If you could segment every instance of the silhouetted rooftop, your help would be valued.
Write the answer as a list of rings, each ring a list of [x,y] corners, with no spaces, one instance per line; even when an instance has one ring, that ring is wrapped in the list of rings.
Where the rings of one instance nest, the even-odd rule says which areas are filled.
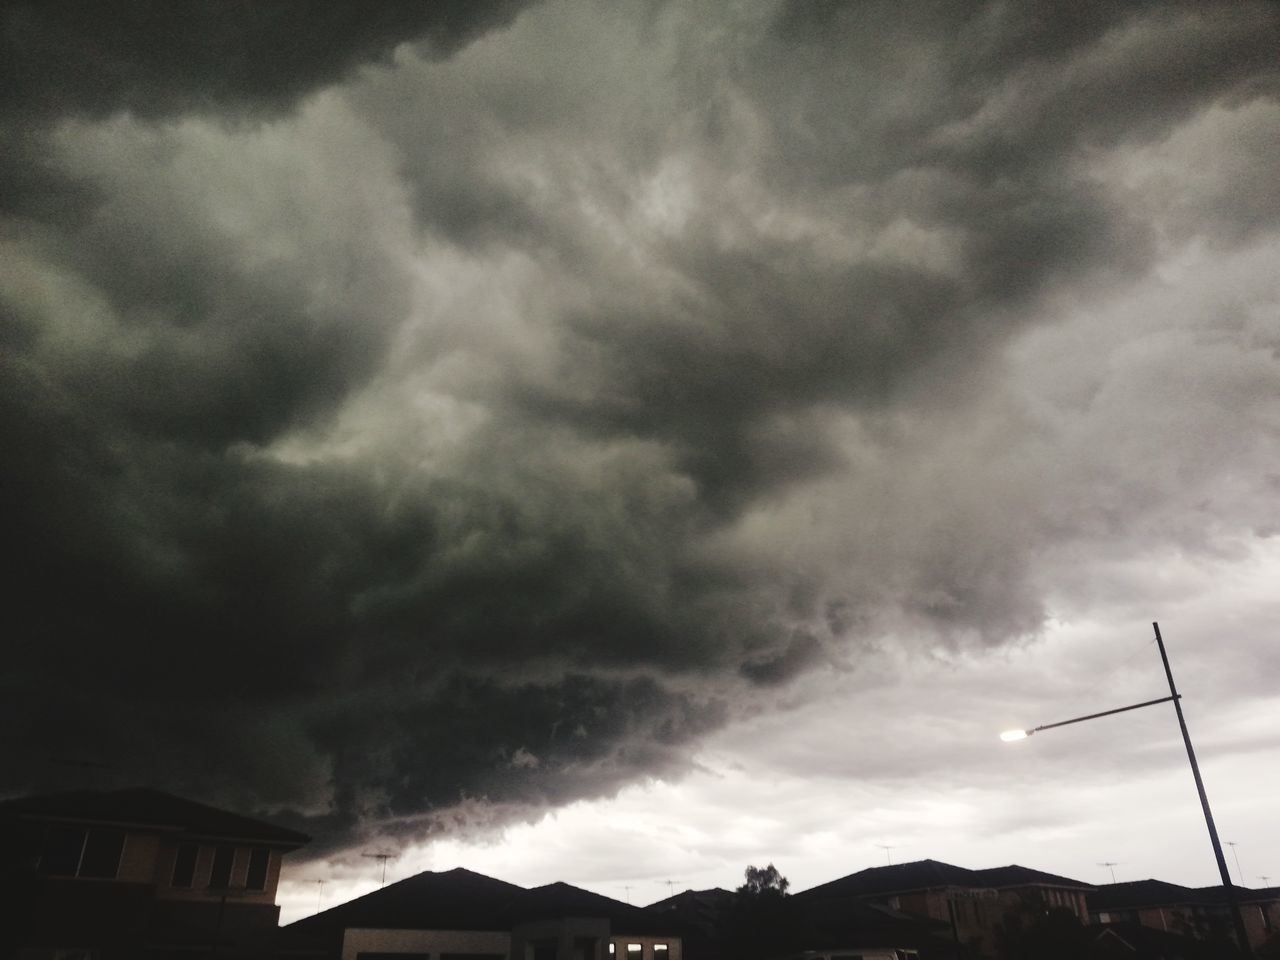
[[[1090,910],[1095,911],[1110,911],[1148,907],[1191,905],[1221,905],[1227,903],[1226,890],[1221,886],[1191,888],[1154,879],[1099,885],[1089,898]],[[1270,900],[1275,898],[1274,888],[1256,890],[1244,887],[1235,887],[1237,898],[1242,901]]]
[[[506,930],[506,911],[515,896],[526,891],[522,887],[462,868],[439,872],[425,871],[291,924],[286,929],[300,931],[328,930],[355,927],[422,929],[487,930]]]
[[[1093,890],[1090,884],[1016,865],[973,870],[930,859],[872,867],[795,894],[798,898],[809,899],[871,895],[954,886],[974,888],[1003,888],[1031,885],[1077,888],[1083,890]]]
[[[663,921],[623,902],[560,882],[529,889],[462,868],[439,872],[426,871],[289,925],[286,929],[293,934],[307,935],[352,927],[403,929],[502,931],[523,922],[574,917],[607,918],[615,932],[640,934],[667,932]]]
[[[149,788],[134,788],[110,791],[81,791],[12,799],[0,802],[0,813],[25,819],[148,828],[210,838],[247,841],[296,848],[308,842],[311,838],[302,833]]]
[[[567,917],[596,917],[609,919],[613,933],[649,933],[660,934],[670,931],[670,926],[664,919],[655,916],[638,907],[561,882],[557,882],[523,892],[512,904],[511,915],[512,922],[520,922]]]
[[[1019,886],[1034,885],[1077,888],[1083,890],[1093,890],[1093,885],[1076,880],[1019,865],[1013,864],[1005,866],[981,869],[972,871],[985,885],[998,889]]]
[[[1096,949],[1101,956],[1122,956],[1128,960],[1145,960],[1149,958],[1177,958],[1200,954],[1195,941],[1181,934],[1149,928],[1135,922],[1111,923],[1103,927],[1095,939]]]
[[[643,909],[660,912],[677,908],[682,905],[694,903],[718,903],[723,904],[731,902],[734,896],[731,891],[716,887],[698,891],[690,889],[667,897],[648,905]]]

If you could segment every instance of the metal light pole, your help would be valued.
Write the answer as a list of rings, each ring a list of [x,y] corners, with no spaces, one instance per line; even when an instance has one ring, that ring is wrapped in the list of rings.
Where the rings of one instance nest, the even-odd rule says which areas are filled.
[[[1249,957],[1252,953],[1234,885],[1231,880],[1187,727],[1159,627],[1156,621],[1152,625],[1173,700],[1177,717],[1196,786],[1221,879],[1231,912],[1237,940],[1243,955]]]
[[[1158,624],[1153,622],[1155,637],[1170,690],[1170,696],[1023,730],[1009,730],[1000,734],[1001,739],[1007,742],[1024,739],[1037,732],[1167,702],[1173,703],[1193,775],[1221,879],[1230,910],[1235,934],[1242,956],[1253,957],[1235,889],[1230,877],[1197,762],[1180,704],[1181,696],[1177,691]]]

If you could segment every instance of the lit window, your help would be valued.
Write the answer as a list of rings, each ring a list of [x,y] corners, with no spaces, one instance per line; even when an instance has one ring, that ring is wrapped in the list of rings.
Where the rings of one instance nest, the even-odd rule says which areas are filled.
[[[654,956],[654,960],[668,960],[669,956],[669,952],[668,945],[664,943],[658,943],[653,945]]]
[[[642,956],[643,948],[641,943],[627,943],[627,954],[628,960],[638,960]]]

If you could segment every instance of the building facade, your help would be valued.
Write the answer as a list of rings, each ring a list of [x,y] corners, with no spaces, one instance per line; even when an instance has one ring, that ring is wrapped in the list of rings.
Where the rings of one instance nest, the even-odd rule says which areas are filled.
[[[4,868],[10,901],[23,909],[5,931],[6,945],[20,960],[53,960],[64,956],[96,960],[217,954],[228,958],[265,956],[277,928],[279,911],[275,898],[283,856],[309,840],[300,833],[157,791],[136,789],[101,792],[78,792],[0,802],[0,823],[4,837]]]

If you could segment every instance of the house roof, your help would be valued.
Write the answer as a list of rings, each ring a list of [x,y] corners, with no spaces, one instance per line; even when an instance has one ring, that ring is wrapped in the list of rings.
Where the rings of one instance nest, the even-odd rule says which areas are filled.
[[[1018,865],[1013,864],[1004,866],[972,871],[984,884],[998,889],[1011,887],[1032,885],[1075,888],[1083,890],[1094,890],[1093,885],[1076,880]]]
[[[699,891],[690,889],[667,897],[648,905],[643,909],[660,912],[677,909],[683,906],[718,905],[725,905],[733,901],[734,893],[725,889],[717,887]]]
[[[1110,923],[1102,928],[1095,938],[1096,949],[1104,956],[1118,956],[1138,960],[1157,960],[1173,960],[1202,955],[1195,941],[1180,934],[1146,927],[1136,922]]]
[[[843,902],[833,898],[822,898],[810,901],[801,901],[795,904],[799,941],[808,949],[863,947],[920,947],[932,943],[940,936],[950,936],[949,925],[945,922],[910,915],[880,904],[859,901]]]
[[[1090,909],[1095,912],[1167,906],[1207,906],[1227,904],[1226,890],[1221,886],[1191,888],[1154,879],[1100,885],[1089,897]],[[1237,900],[1244,902],[1268,901],[1276,899],[1276,888],[1254,889],[1236,886],[1234,890]]]
[[[868,868],[795,894],[795,898],[812,899],[831,897],[858,896],[909,890],[929,889],[948,886],[974,886],[973,871],[931,859]]]
[[[517,896],[511,904],[511,922],[520,922],[571,916],[608,918],[614,933],[659,934],[670,931],[670,923],[661,917],[657,917],[641,908],[561,882],[557,882],[526,891]]]
[[[284,929],[305,933],[360,927],[403,929],[505,930],[505,912],[513,898],[525,889],[513,884],[461,868],[441,872],[425,871],[291,924]]]
[[[1075,888],[1082,890],[1093,890],[1090,885],[1071,879],[1016,865],[973,870],[930,859],[872,867],[796,894],[800,898],[811,899],[833,897],[862,896],[947,887],[998,889],[1031,885]]]
[[[523,922],[570,917],[607,918],[616,933],[667,933],[669,924],[625,903],[563,883],[552,883],[532,890],[462,868],[439,872],[426,871],[287,926],[290,935],[308,936],[353,927],[404,929],[501,931]]]
[[[22,819],[151,828],[207,838],[248,841],[296,849],[311,840],[306,834],[149,788],[133,788],[113,791],[81,791],[19,798],[0,801],[0,814]]]

